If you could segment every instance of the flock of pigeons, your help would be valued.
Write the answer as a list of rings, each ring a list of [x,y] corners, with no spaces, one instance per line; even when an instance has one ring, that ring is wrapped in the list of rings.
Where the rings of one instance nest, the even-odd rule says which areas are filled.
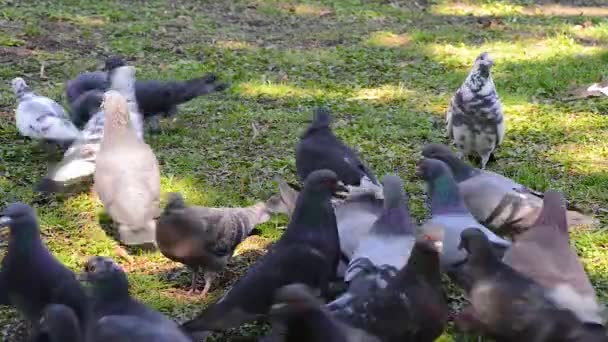
[[[603,308],[575,251],[569,244],[569,227],[595,223],[593,218],[567,208],[567,203],[560,192],[538,193],[499,174],[484,170],[494,150],[504,139],[504,125],[501,105],[491,76],[492,58],[483,52],[450,103],[447,116],[448,133],[459,150],[458,154],[443,144],[426,144],[414,173],[427,183],[430,200],[430,219],[418,226],[411,217],[401,177],[387,174],[380,183],[369,167],[331,131],[331,115],[325,107],[315,110],[313,120],[296,145],[296,168],[301,185],[291,185],[278,178],[279,192],[267,200],[245,208],[209,208],[187,205],[180,193],[171,193],[164,211],[159,208],[160,172],[154,152],[143,140],[144,122],[177,113],[177,105],[197,96],[227,88],[212,75],[183,82],[135,81],[135,68],[114,57],[107,60],[104,71],[83,74],[67,83],[71,119],[59,104],[30,90],[23,79],[17,77],[12,83],[17,99],[16,121],[20,134],[67,148],[62,161],[37,185],[38,190],[54,192],[93,174],[94,189],[117,227],[121,242],[127,245],[153,244],[168,258],[193,269],[191,293],[197,292],[199,274],[204,276],[203,296],[209,292],[215,276],[225,268],[238,244],[274,213],[288,214],[290,221],[284,234],[223,296],[194,319],[180,325],[129,296],[127,275],[110,257],[91,257],[78,277],[58,261],[41,241],[35,210],[24,203],[11,203],[0,215],[0,226],[10,227],[9,247],[0,270],[0,304],[13,306],[30,322],[32,341],[193,341],[215,331],[224,331],[262,318],[272,323],[272,332],[261,340],[290,342],[433,341],[446,329],[449,311],[442,283],[442,273],[465,291],[470,302],[454,319],[457,328],[503,341],[607,341]],[[468,154],[481,157],[481,169],[472,167],[463,160]],[[515,237],[506,240],[498,232]]]

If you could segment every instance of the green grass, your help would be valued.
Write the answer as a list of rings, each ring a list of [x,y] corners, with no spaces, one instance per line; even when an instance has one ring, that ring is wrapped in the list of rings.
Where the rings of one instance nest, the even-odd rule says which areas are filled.
[[[60,260],[76,271],[90,255],[114,256],[129,272],[133,295],[182,322],[216,299],[283,229],[287,220],[281,216],[262,226],[240,251],[205,302],[185,296],[190,274],[158,253],[136,254],[130,261],[116,254],[117,243],[98,224],[104,209],[89,191],[74,195],[46,196],[32,192],[32,185],[46,173],[46,156],[30,142],[18,136],[13,120],[14,98],[9,88],[9,79],[22,75],[38,93],[64,100],[64,81],[99,65],[107,54],[126,55],[137,68],[138,78],[183,79],[212,70],[233,85],[229,91],[195,100],[182,106],[177,121],[162,121],[164,134],[145,137],[156,153],[162,168],[162,192],[181,191],[190,203],[219,206],[249,205],[278,190],[272,179],[276,174],[295,182],[294,147],[315,106],[328,105],[336,114],[335,132],[359,150],[378,175],[397,171],[404,180],[418,221],[426,216],[422,181],[415,178],[413,168],[424,143],[446,142],[443,119],[448,100],[463,80],[476,54],[488,50],[495,58],[494,78],[506,110],[507,137],[490,168],[539,190],[560,189],[579,207],[596,213],[604,228],[608,222],[607,207],[608,99],[564,100],[569,87],[592,83],[608,76],[608,20],[592,11],[564,8],[549,12],[529,5],[534,1],[440,1],[423,11],[405,1],[384,1],[334,0],[290,2],[271,0],[198,1],[194,0],[159,1],[89,1],[67,0],[29,2],[0,0],[0,78],[0,201],[21,200],[38,208],[44,239]],[[608,232],[576,232],[572,239],[603,301],[608,300]],[[17,314],[10,309],[0,310],[0,327],[14,336],[19,328]],[[262,332],[261,326],[248,325],[238,331],[217,337],[220,342],[240,333],[253,336]],[[449,330],[440,341],[466,341]]]

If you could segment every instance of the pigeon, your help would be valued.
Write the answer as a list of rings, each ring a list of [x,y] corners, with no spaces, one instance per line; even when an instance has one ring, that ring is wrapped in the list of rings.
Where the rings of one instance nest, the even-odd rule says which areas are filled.
[[[138,245],[155,242],[155,223],[154,219],[160,215],[160,174],[158,162],[151,148],[137,136],[128,113],[137,111],[134,98],[126,98],[116,91],[112,90],[105,93],[103,109],[105,114],[104,135],[96,161],[96,169],[94,175],[94,187],[102,203],[114,222],[118,224],[118,230],[121,242],[127,245]],[[131,88],[134,82],[135,68],[128,66],[117,68],[112,83],[120,84],[125,88]]]
[[[269,314],[286,326],[286,332],[283,341],[290,342],[381,342],[378,338],[369,334],[362,330],[351,327],[334,318],[323,306],[322,300],[315,296],[312,290],[308,286],[298,283],[284,286],[276,291],[274,303]],[[279,329],[285,329],[280,326]]]
[[[549,291],[548,295],[560,308],[571,310],[581,321],[600,324],[605,323],[602,315],[603,309],[598,303],[596,293],[575,252],[570,245],[566,221],[566,212],[563,195],[554,191],[547,191],[544,197],[544,205],[535,225],[517,237],[511,248],[507,250],[503,258],[504,263],[535,281]]]
[[[468,155],[478,155],[481,159],[481,169],[485,169],[487,163],[494,150],[502,143],[505,133],[503,117],[503,109],[490,73],[494,62],[487,52],[483,52],[476,59],[473,67],[466,79],[451,100],[447,112],[446,118],[448,137],[454,141],[460,152],[462,158]]]
[[[33,326],[32,335],[36,336],[41,332],[39,322],[45,308],[49,304],[63,304],[69,306],[73,310],[80,321],[87,321],[89,309],[87,296],[77,280],[73,272],[61,264],[46,247],[41,239],[35,209],[23,203],[17,202],[11,204],[0,213],[0,227],[9,227],[10,231],[9,238],[8,251],[2,262],[2,266],[0,270],[0,304],[10,305],[16,308],[29,322]]]
[[[466,206],[477,220],[486,226],[495,230],[505,230],[520,233],[534,225],[542,209],[542,194],[528,188],[508,178],[493,172],[474,168],[457,157],[448,146],[440,144],[428,144],[423,148],[422,155],[427,158],[433,158],[445,162],[450,168],[464,198]],[[593,218],[573,210],[567,210],[568,226],[596,224]]]
[[[38,95],[30,89],[23,78],[19,77],[12,79],[12,88],[17,98],[18,104],[15,115],[16,125],[21,135],[50,143],[56,143],[66,147],[70,145],[73,141],[79,138],[80,132],[69,119],[63,107],[50,98]]]
[[[357,247],[354,252],[344,276],[344,280],[348,282],[355,278],[362,270],[358,264],[369,262],[376,266],[390,265],[398,270],[405,266],[415,241],[415,234],[414,225],[410,216],[402,181],[398,176],[390,174],[384,177],[383,187],[384,191],[384,208],[381,216],[377,219],[368,233],[360,239]]]
[[[440,227],[423,231],[419,230],[410,256],[405,266],[401,267],[394,276],[386,278],[386,282],[379,282],[366,293],[358,294],[351,294],[351,289],[347,290],[350,298],[339,303],[331,303],[327,306],[334,317],[351,326],[365,331],[377,337],[382,341],[406,341],[431,342],[441,335],[447,322],[448,314],[448,309],[441,283],[440,264],[440,254],[443,246],[444,230]]]
[[[189,332],[196,335],[205,333],[211,330],[225,330],[265,316],[271,308],[275,291],[282,286],[298,282],[309,286],[323,295],[327,295],[329,282],[334,279],[339,258],[339,242],[335,217],[330,200],[332,193],[338,190],[337,175],[332,171],[324,169],[312,172],[305,181],[303,189],[297,200],[296,207],[286,230],[279,240],[270,248],[268,252],[251,266],[247,271],[222,298],[197,317],[182,326]]]
[[[225,83],[221,82],[215,74],[209,73],[205,75],[184,81],[137,80],[134,85],[139,112],[143,113],[145,119],[153,119],[161,114],[166,117],[172,116],[177,113],[177,106],[187,102],[199,96],[224,90],[229,86]],[[107,71],[124,65],[124,60],[121,65],[119,57],[106,62],[105,71],[100,71],[81,74],[76,78],[68,82],[66,89],[74,121],[81,123],[87,121],[92,108],[101,104],[99,92],[103,93],[108,89],[109,85],[107,81]],[[152,127],[155,132],[158,127]]]
[[[256,226],[269,220],[271,214],[278,212],[278,207],[281,202],[280,195],[272,196],[267,202],[259,202],[251,206],[242,208],[211,208],[196,206],[187,206],[180,193],[171,193],[164,211],[158,219],[156,233],[156,240],[162,254],[172,260],[186,264],[193,270],[192,285],[189,294],[195,293],[197,280],[200,268],[204,276],[205,286],[200,296],[204,298],[210,289],[213,280],[219,272],[225,268],[237,245],[245,239]]]
[[[53,342],[80,342],[84,340],[82,337],[83,331],[80,326],[80,323],[74,311],[68,306],[61,304],[49,304],[44,308],[43,319],[44,329],[46,330],[46,334],[43,338],[48,338],[48,341]]]
[[[103,101],[104,91],[96,89],[91,89],[80,95],[77,99],[70,103],[70,113],[71,119],[75,126],[81,129],[94,117],[94,115],[101,111],[101,105]]]
[[[320,169],[329,169],[333,171],[337,174],[340,181],[347,185],[360,185],[362,177],[366,177],[375,184],[379,184],[374,175],[351,148],[347,146],[335,136],[330,127],[331,117],[328,109],[322,107],[315,109],[313,121],[301,138],[296,147],[296,165],[298,176],[302,182],[312,171]]]
[[[95,256],[86,261],[84,271],[81,275],[81,279],[91,284],[92,290],[92,307],[95,324],[92,334],[96,336],[100,335],[105,337],[114,336],[120,341],[132,341],[120,336],[127,334],[130,329],[133,336],[144,335],[147,329],[143,326],[152,327],[158,332],[163,332],[170,336],[180,337],[174,341],[189,341],[179,325],[162,314],[133,299],[129,294],[129,285],[127,276],[120,266],[114,262],[110,257]],[[115,325],[121,331],[113,335],[111,330]],[[172,341],[169,339],[156,339],[153,341]]]
[[[537,341],[541,342],[590,341],[607,341],[605,330],[594,325],[582,324],[571,311],[558,309],[553,302],[545,296],[546,291],[537,283],[502,262],[493,252],[487,235],[477,228],[467,228],[462,233],[459,248],[466,249],[468,256],[463,268],[472,280],[472,285],[468,293],[471,304],[456,318],[457,326],[465,330],[478,329],[499,341]]]
[[[442,265],[446,271],[453,271],[453,267],[462,263],[466,257],[466,253],[458,248],[461,233],[465,228],[476,227],[484,232],[497,250],[504,252],[512,243],[498,236],[476,221],[464,204],[463,198],[449,168],[444,162],[434,159],[421,159],[416,168],[416,175],[423,178],[427,183],[431,200],[431,217],[423,227],[443,226],[445,230],[441,259]]]

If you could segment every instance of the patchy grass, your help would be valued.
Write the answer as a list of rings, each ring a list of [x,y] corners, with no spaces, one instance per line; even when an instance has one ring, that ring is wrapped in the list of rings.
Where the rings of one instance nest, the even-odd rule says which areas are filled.
[[[226,286],[234,282],[286,225],[286,218],[278,217],[263,225],[241,248],[230,265],[215,284],[208,301],[184,296],[190,273],[156,253],[139,253],[129,258],[120,255],[116,242],[99,225],[103,208],[90,191],[74,195],[43,196],[30,190],[46,171],[46,156],[31,142],[17,136],[13,118],[14,98],[9,88],[10,78],[24,76],[36,91],[62,101],[65,81],[83,71],[95,69],[109,54],[123,54],[136,66],[139,78],[182,79],[213,70],[234,86],[224,93],[200,98],[183,106],[177,121],[163,121],[164,134],[145,137],[157,154],[162,168],[162,192],[181,191],[190,203],[219,206],[248,205],[269,196],[278,189],[271,179],[276,174],[295,182],[294,145],[316,105],[328,105],[336,114],[336,133],[358,148],[378,175],[397,171],[406,183],[414,213],[420,221],[426,216],[422,183],[412,173],[422,144],[445,140],[443,117],[449,98],[463,80],[476,54],[488,50],[496,58],[495,81],[506,108],[507,137],[490,168],[540,190],[561,189],[580,208],[596,212],[604,228],[608,222],[605,209],[608,203],[606,162],[608,155],[608,100],[604,98],[564,102],[567,89],[607,78],[608,20],[593,9],[600,1],[564,1],[561,6],[549,6],[542,1],[441,1],[423,10],[405,1],[306,0],[289,2],[274,0],[197,1],[92,1],[64,0],[31,2],[0,0],[0,77],[0,160],[0,200],[7,203],[18,199],[38,207],[44,238],[60,260],[76,271],[90,255],[114,256],[129,272],[133,294],[150,305],[182,322],[220,296]],[[608,234],[602,231],[574,233],[573,241],[603,301],[608,299]],[[0,311],[0,325],[13,341],[22,329],[14,310]],[[221,342],[237,335],[257,336],[266,330],[263,326],[249,325],[217,337]],[[448,331],[440,341],[463,341],[468,339]],[[454,307],[461,305],[461,298],[452,290]]]

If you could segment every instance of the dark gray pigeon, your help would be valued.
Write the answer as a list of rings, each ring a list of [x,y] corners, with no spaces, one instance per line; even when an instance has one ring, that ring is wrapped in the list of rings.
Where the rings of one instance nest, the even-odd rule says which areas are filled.
[[[362,263],[366,265],[370,263],[376,266],[389,265],[398,270],[405,266],[415,241],[415,229],[410,215],[402,180],[397,175],[388,175],[383,178],[384,200],[384,207],[383,212],[366,235],[362,236],[351,258],[347,269],[345,273],[344,280],[348,282],[355,278],[363,270],[358,266]]]
[[[94,335],[110,336],[107,327],[116,324],[115,320],[108,317],[125,317],[124,324],[131,324],[132,329],[137,326],[133,321],[145,323],[174,336],[181,336],[181,340],[188,340],[176,323],[162,314],[133,299],[129,294],[129,285],[127,276],[119,265],[117,265],[111,258],[96,256],[91,258],[85,263],[84,271],[81,275],[82,280],[89,282],[92,287],[92,301],[93,317],[96,327],[92,329]],[[145,332],[133,331],[136,335]],[[143,326],[136,329],[145,329]],[[119,341],[126,341],[129,339],[123,339]],[[120,329],[126,329],[125,325]]]
[[[337,190],[338,184],[337,175],[331,170],[318,170],[311,173],[306,180],[302,191],[298,197],[295,209],[286,231],[267,253],[252,265],[247,271],[219,301],[211,306],[196,318],[183,325],[186,330],[192,333],[202,333],[211,330],[225,330],[262,317],[268,313],[272,304],[275,291],[282,286],[297,282],[305,284],[326,296],[329,282],[334,279],[339,258],[339,242],[335,217],[330,200],[333,192]]]
[[[492,153],[503,142],[505,131],[502,106],[491,76],[491,69],[494,63],[492,59],[487,52],[483,52],[476,59],[473,67],[464,82],[453,97],[449,105],[446,118],[448,135],[454,142],[460,151],[462,157],[475,154],[481,158],[481,169],[485,169],[487,163]]]
[[[328,109],[322,107],[315,109],[313,121],[301,138],[296,148],[296,165],[298,176],[302,182],[312,171],[323,169],[329,169],[333,171],[338,175],[338,179],[347,185],[360,185],[361,179],[366,176],[373,183],[378,184],[374,175],[351,148],[347,146],[339,139],[335,136],[330,127],[331,117]]]
[[[103,108],[105,114],[104,135],[96,160],[96,167],[94,175],[94,187],[104,207],[118,227],[121,242],[127,245],[140,245],[155,242],[156,219],[160,214],[160,172],[158,162],[152,150],[138,135],[134,127],[139,123],[133,123],[130,114],[137,112],[137,105],[132,91],[135,77],[135,68],[130,66],[124,66],[116,69],[115,73],[112,77],[112,83],[119,85],[119,89],[125,89],[123,93],[130,93],[127,98],[115,90],[108,91],[105,96]]]
[[[206,296],[217,273],[223,270],[232,256],[235,248],[246,238],[256,226],[269,220],[271,214],[279,212],[279,205],[282,201],[280,194],[273,196],[266,202],[259,202],[249,207],[235,208],[213,208],[197,206],[187,206],[180,193],[171,193],[164,211],[158,219],[156,233],[156,241],[161,253],[171,260],[186,264],[193,270],[190,294],[196,293],[196,286],[199,273],[203,273],[205,285],[200,297]]]
[[[176,114],[178,105],[185,103],[199,96],[226,89],[228,85],[219,81],[216,75],[210,73],[203,76],[184,81],[137,80],[135,84],[135,90],[138,107],[146,120],[161,114],[166,117]],[[109,85],[107,72],[97,72],[80,74],[76,79],[67,82],[66,89],[71,109],[73,120],[78,123],[84,123],[90,119],[86,115],[91,113],[95,106],[99,107],[101,103],[100,94],[94,90],[104,92],[108,89]],[[106,70],[112,70],[122,65],[115,59],[110,65],[106,64]]]
[[[544,205],[535,225],[517,237],[510,249],[504,255],[503,262],[522,274],[529,277],[548,290],[548,297],[554,301],[558,307],[571,310],[581,321],[604,324],[603,309],[599,303],[594,289],[574,249],[570,246],[563,195],[559,192],[549,191],[544,194]]]
[[[540,285],[501,262],[492,250],[489,240],[483,232],[475,227],[462,231],[460,248],[465,248],[469,255],[463,269],[473,282],[468,294],[471,304],[457,317],[457,323],[460,328],[466,330],[479,330],[499,341],[513,342],[520,341],[559,342],[607,341],[606,333],[602,326],[581,323],[574,314],[567,310],[558,309],[552,301],[546,297],[546,291]]]
[[[32,335],[36,337],[40,330],[39,321],[47,304],[64,304],[73,309],[80,321],[85,321],[88,317],[88,299],[72,271],[65,267],[54,257],[41,240],[35,210],[31,207],[22,203],[12,203],[0,213],[0,227],[10,226],[8,251],[2,262],[2,267],[0,271],[0,304],[5,304],[13,306],[26,318],[33,327]]]
[[[350,287],[348,293],[351,297],[345,301],[330,303],[328,307],[334,316],[350,326],[363,330],[377,337],[382,341],[392,342],[404,341],[431,342],[441,335],[447,322],[448,309],[441,284],[440,265],[440,255],[443,244],[443,229],[437,228],[419,232],[407,263],[393,277],[388,277],[386,283],[379,283],[366,293],[352,293]]]
[[[508,178],[493,172],[474,168],[459,158],[448,146],[441,144],[427,144],[421,153],[424,157],[437,159],[446,163],[450,168],[457,182],[467,207],[476,219],[488,227],[496,230],[501,229],[513,230],[517,232],[521,232],[534,225],[542,209],[542,195]],[[594,224],[597,220],[576,211],[568,210],[567,217],[569,226]]]
[[[281,322],[282,326],[278,327],[281,330],[287,330],[282,341],[287,342],[380,342],[380,340],[362,330],[351,327],[334,318],[323,306],[323,301],[315,295],[311,289],[306,285],[300,283],[287,285],[277,290],[274,303],[271,310],[270,314],[277,322]]]
[[[431,218],[421,228],[440,226],[445,230],[443,243],[442,266],[447,270],[451,270],[452,266],[460,264],[466,257],[466,253],[458,248],[461,233],[465,228],[475,227],[484,232],[495,247],[502,252],[512,244],[510,242],[498,236],[475,220],[469,211],[465,206],[463,198],[448,166],[442,161],[435,159],[424,159],[419,161],[415,173],[426,181],[431,199]]]

